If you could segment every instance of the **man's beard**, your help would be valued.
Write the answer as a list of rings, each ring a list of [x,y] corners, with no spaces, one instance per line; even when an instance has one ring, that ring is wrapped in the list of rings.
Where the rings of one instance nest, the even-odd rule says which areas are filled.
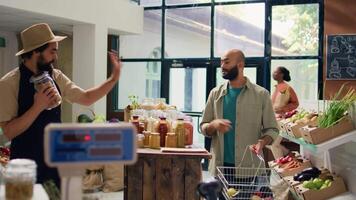
[[[238,77],[238,73],[239,74],[237,66],[234,66],[232,69],[228,70],[226,74],[224,75],[223,73],[222,77],[225,79],[230,80],[230,81],[236,79],[234,78]]]
[[[50,73],[51,73],[53,69],[53,65],[52,65],[54,61],[54,60],[47,62],[46,63],[42,55],[40,55],[39,60],[37,62],[37,67],[40,72],[46,71]]]

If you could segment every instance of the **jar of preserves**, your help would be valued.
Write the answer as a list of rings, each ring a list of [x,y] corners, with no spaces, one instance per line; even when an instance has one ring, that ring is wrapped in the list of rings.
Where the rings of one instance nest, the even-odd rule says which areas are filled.
[[[14,159],[10,160],[8,164],[4,174],[5,188],[5,195],[7,200],[15,200],[19,199],[24,200],[28,200],[32,199],[34,185],[36,181],[36,171],[37,165],[33,160],[25,159]]]
[[[175,133],[167,133],[165,144],[166,147],[170,147],[174,148],[177,147],[177,137]]]
[[[149,137],[149,144],[150,148],[155,149],[160,149],[160,134],[158,133],[151,133]]]
[[[145,136],[142,134],[137,134],[137,147],[140,148],[144,148],[144,142]]]
[[[62,101],[62,98],[55,84],[55,83],[47,71],[45,71],[37,75],[31,77],[30,82],[34,84],[34,87],[37,92],[43,91],[44,90],[48,88],[53,88],[55,92],[55,99],[54,103],[50,105],[47,109],[48,110],[50,110],[60,105]]]
[[[144,147],[149,147],[149,137],[151,133],[150,131],[143,131],[144,137]]]

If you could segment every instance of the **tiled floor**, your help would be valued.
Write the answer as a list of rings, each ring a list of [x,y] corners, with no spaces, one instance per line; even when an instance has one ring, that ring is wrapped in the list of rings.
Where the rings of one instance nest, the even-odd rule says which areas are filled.
[[[93,194],[86,196],[89,198],[86,200],[95,200],[93,199],[100,200],[122,200],[124,199],[123,194],[125,192],[121,191],[120,192],[110,193],[102,193],[102,192]],[[203,180],[205,181],[213,178],[208,171],[203,171]]]

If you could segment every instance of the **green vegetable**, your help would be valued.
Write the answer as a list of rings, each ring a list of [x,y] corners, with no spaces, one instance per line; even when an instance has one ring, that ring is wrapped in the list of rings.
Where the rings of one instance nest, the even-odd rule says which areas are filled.
[[[133,95],[129,95],[128,97],[131,102],[131,109],[133,109],[134,110],[139,108],[138,97],[138,96]]]
[[[345,96],[341,98],[341,95],[344,91],[344,84],[334,96],[331,100],[331,103],[328,104],[325,109],[323,114],[318,118],[318,126],[321,128],[328,128],[336,124],[341,120],[342,120],[345,115],[347,111],[356,101],[356,96],[355,89],[351,88],[348,90]]]
[[[93,121],[90,117],[85,114],[82,114],[78,116],[77,121],[79,123],[91,123]]]

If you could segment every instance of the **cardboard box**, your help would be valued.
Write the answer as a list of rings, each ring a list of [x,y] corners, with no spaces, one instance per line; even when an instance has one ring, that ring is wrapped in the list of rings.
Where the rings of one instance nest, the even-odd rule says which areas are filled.
[[[279,130],[282,132],[286,132],[286,130],[285,126],[288,122],[289,124],[289,119],[284,119],[276,121],[278,122]]]
[[[353,130],[354,128],[352,121],[350,117],[344,117],[340,122],[333,126],[328,128],[324,128],[312,127],[305,126],[301,128],[300,129],[303,139],[304,137],[305,142],[312,144],[319,144],[349,132]]]
[[[296,193],[296,189],[295,191],[296,186],[300,185],[301,183],[302,185],[302,182],[296,181],[294,181],[293,176],[285,176],[287,177],[283,177],[283,178],[285,181],[289,186],[290,190],[292,190],[292,192]]]
[[[285,164],[280,167],[278,166],[275,167],[275,169],[282,177],[291,176],[295,175],[295,174],[300,172],[307,168],[312,167],[312,165],[310,161],[311,160],[303,160],[303,162],[302,162],[300,167],[291,169],[284,170],[283,167],[284,166],[288,164],[288,163]]]
[[[310,124],[311,124],[311,122],[307,123],[300,123],[300,124],[289,122],[291,123],[287,123],[285,126],[286,131],[289,136],[297,138],[301,138],[302,136],[302,134],[300,128],[301,128]]]
[[[296,185],[295,188],[296,193],[299,198],[305,200],[323,200],[331,198],[341,194],[347,191],[345,184],[342,178],[334,175],[334,180],[331,185],[331,186],[321,190],[313,190],[305,188],[304,188],[302,184]]]

